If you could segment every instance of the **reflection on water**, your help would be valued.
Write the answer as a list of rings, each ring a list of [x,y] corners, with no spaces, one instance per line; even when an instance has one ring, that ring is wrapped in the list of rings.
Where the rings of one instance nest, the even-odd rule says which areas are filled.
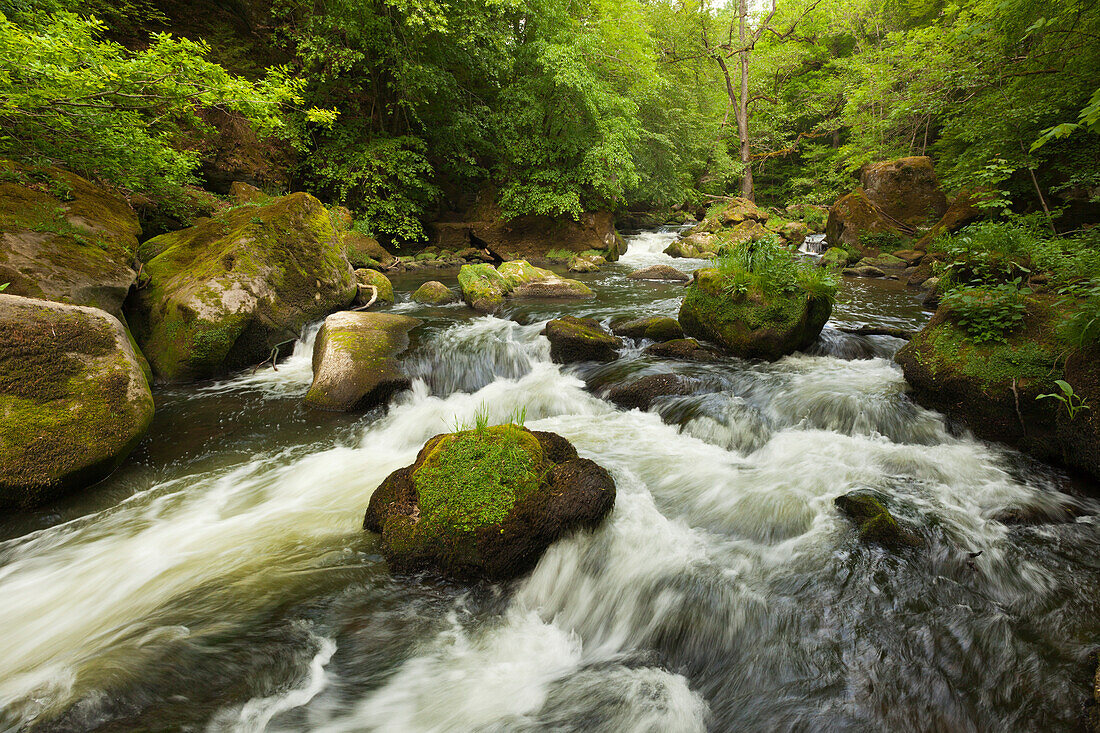
[[[56,507],[0,524],[0,688],[0,730],[421,731],[973,730],[1064,729],[1074,726],[1090,693],[1086,659],[1100,628],[1095,611],[1100,534],[1091,515],[1069,524],[1011,528],[994,518],[1004,510],[1070,502],[1092,514],[1092,501],[1066,497],[1058,472],[1030,470],[1013,455],[947,431],[940,416],[913,405],[891,356],[897,339],[853,337],[831,328],[813,350],[775,362],[677,363],[648,357],[632,342],[617,363],[563,368],[550,363],[541,323],[565,312],[599,317],[676,313],[682,286],[629,281],[630,270],[662,260],[688,271],[703,264],[660,254],[676,232],[638,234],[622,262],[583,277],[598,291],[592,302],[512,302],[507,318],[406,304],[418,280],[439,279],[454,286],[454,271],[411,272],[394,279],[406,309],[427,321],[406,364],[417,380],[386,412],[333,416],[300,408],[310,380],[308,338],[287,362],[230,380],[160,393],[158,419],[143,448],[109,481]],[[528,578],[505,586],[455,584],[429,575],[392,577],[360,522],[371,492],[388,472],[411,461],[425,440],[484,411],[500,422],[522,407],[532,428],[559,432],[613,473],[618,489],[617,507],[602,528],[555,544]],[[898,557],[860,543],[833,506],[833,498],[858,488],[879,491],[925,546]],[[840,325],[919,326],[925,317],[913,292],[884,281],[850,281],[833,320]],[[650,412],[618,410],[599,397],[615,385],[662,371],[692,376],[700,387],[693,395],[659,398]]]

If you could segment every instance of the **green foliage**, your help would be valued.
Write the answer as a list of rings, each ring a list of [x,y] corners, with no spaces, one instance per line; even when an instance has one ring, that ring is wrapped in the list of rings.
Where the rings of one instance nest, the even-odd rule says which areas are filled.
[[[1058,400],[1065,407],[1070,421],[1074,420],[1081,411],[1090,409],[1086,402],[1085,398],[1075,393],[1073,388],[1067,381],[1060,379],[1056,379],[1054,384],[1059,388],[1059,393],[1041,394],[1036,397],[1037,400],[1052,398]]]
[[[775,237],[767,237],[755,243],[751,242],[724,249],[714,265],[725,278],[727,291],[733,296],[755,291],[766,293],[791,293],[802,291],[813,297],[822,297],[834,302],[839,288],[839,282],[835,274],[826,268],[816,267],[814,263],[793,253]]]
[[[879,233],[861,233],[859,239],[860,245],[870,248],[875,248],[885,252],[893,252],[906,246],[906,239],[897,233],[891,232],[883,232]]]
[[[191,180],[197,154],[178,148],[175,141],[181,129],[203,127],[196,112],[205,106],[240,112],[264,134],[276,134],[283,129],[279,106],[296,102],[299,83],[288,78],[283,70],[273,68],[262,81],[252,82],[234,76],[204,58],[209,50],[203,43],[156,33],[145,50],[132,52],[115,43],[101,40],[105,25],[96,19],[63,12],[40,17],[32,30],[0,17],[0,154],[25,160],[58,162],[71,169],[131,189],[157,193],[176,190]]]
[[[966,332],[971,340],[976,343],[1007,341],[1007,335],[1022,325],[1027,311],[1026,295],[1030,294],[1030,289],[1020,286],[1020,280],[1012,282],[981,286],[963,286],[950,291],[941,298],[941,302],[951,316]]]

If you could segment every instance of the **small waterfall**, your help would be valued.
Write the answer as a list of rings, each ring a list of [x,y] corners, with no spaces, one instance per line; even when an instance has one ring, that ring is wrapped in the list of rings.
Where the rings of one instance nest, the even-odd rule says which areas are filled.
[[[804,240],[798,251],[803,254],[816,255],[820,255],[823,251],[825,240],[825,234],[808,234]]]

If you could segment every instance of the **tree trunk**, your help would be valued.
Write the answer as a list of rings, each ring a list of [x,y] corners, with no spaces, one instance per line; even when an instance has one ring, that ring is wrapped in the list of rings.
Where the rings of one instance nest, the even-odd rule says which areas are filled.
[[[754,202],[754,188],[751,152],[751,144],[748,127],[749,119],[749,55],[747,26],[748,0],[739,0],[739,33],[742,49],[738,54],[740,65],[740,97],[736,110],[736,118],[740,143],[740,158],[743,173],[741,188],[741,196]]]

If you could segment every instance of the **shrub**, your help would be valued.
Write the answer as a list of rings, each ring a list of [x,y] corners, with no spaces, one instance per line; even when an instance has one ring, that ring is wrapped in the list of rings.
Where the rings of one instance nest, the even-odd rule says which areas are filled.
[[[879,233],[865,233],[860,235],[859,240],[860,245],[864,247],[877,249],[883,252],[890,252],[904,248],[907,244],[907,239],[898,233],[892,232],[883,232]]]
[[[813,262],[793,253],[774,235],[754,243],[750,242],[724,249],[716,263],[717,269],[726,277],[728,290],[732,293],[742,293],[754,290],[766,293],[792,293],[801,290],[814,297],[826,297],[830,302],[834,302],[840,284],[834,273],[826,269],[816,267]]]
[[[1006,335],[1022,324],[1027,308],[1025,297],[1032,291],[1020,287],[1020,280],[994,285],[958,287],[944,295],[941,302],[951,316],[967,333],[970,339],[976,343],[1006,341]]]

